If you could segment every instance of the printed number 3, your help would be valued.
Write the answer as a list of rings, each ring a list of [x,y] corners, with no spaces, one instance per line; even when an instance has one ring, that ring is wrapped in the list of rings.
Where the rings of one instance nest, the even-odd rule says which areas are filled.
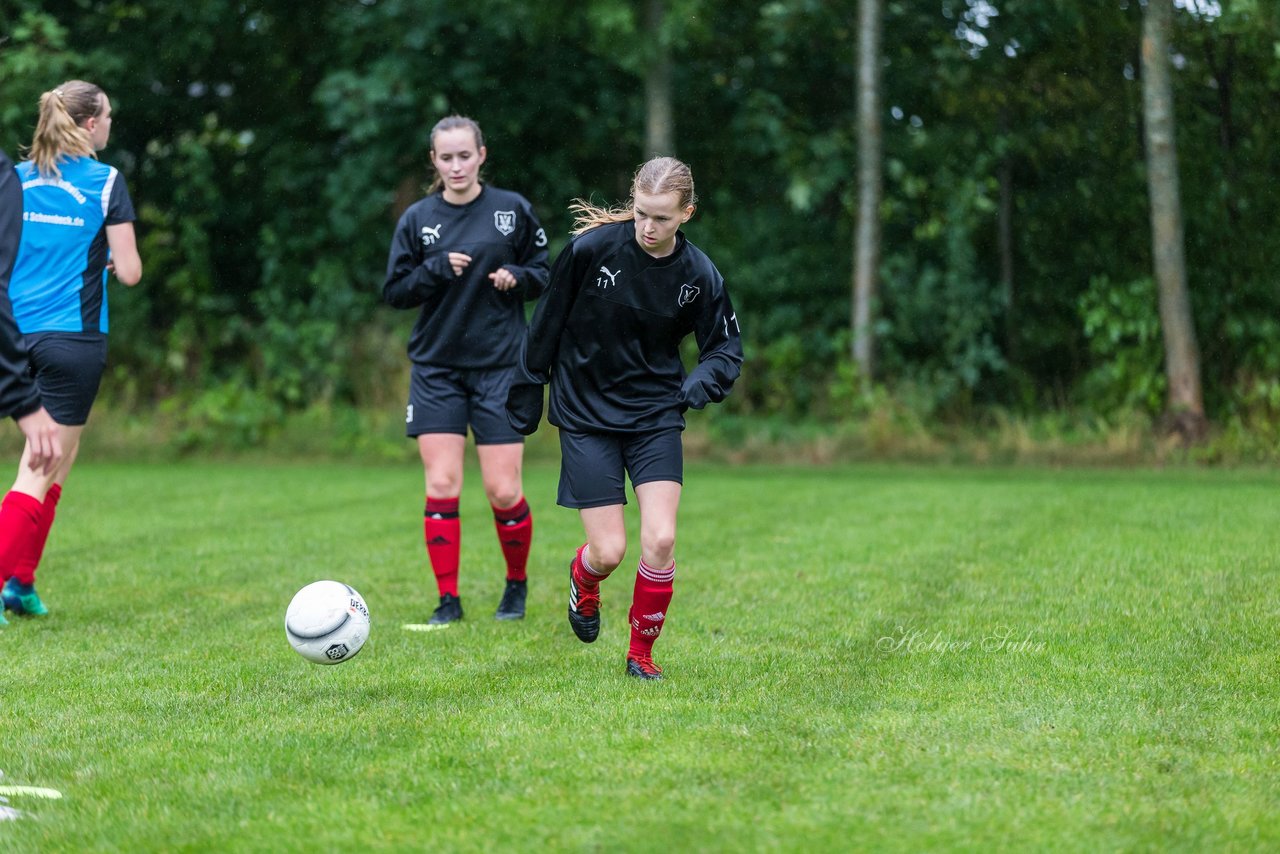
[[[409,404],[406,408],[406,423],[411,423],[413,419],[413,405]]]

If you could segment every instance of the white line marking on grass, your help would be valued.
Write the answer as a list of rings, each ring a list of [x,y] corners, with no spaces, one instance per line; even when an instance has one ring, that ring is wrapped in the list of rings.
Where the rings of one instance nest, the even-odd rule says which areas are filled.
[[[28,786],[0,786],[0,795],[9,796],[30,796],[54,800],[63,798],[62,793],[54,789]]]
[[[453,625],[450,623],[442,624],[403,624],[402,628],[407,631],[418,632],[426,632],[446,629]]]

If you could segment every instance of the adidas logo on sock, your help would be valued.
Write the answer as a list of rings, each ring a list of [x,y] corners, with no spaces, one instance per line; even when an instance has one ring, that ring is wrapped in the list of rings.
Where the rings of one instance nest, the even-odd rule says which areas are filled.
[[[428,541],[428,545],[449,545],[450,541],[445,537],[439,535]]]
[[[658,613],[647,615],[643,615],[643,619],[654,622],[664,621],[665,617],[665,613],[661,611],[657,612]]]

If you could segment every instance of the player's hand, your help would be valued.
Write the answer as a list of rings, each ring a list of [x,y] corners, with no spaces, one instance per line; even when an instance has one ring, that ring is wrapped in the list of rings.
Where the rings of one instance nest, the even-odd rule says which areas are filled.
[[[19,428],[26,438],[29,450],[28,465],[33,472],[47,475],[53,473],[62,462],[63,454],[58,424],[54,421],[45,409],[41,408],[17,420]]]
[[[471,256],[463,253],[455,252],[448,252],[448,261],[454,272],[455,276],[461,276],[472,260]]]
[[[489,278],[493,282],[496,289],[502,292],[508,291],[516,286],[518,282],[514,274],[503,266],[494,272],[489,274]]]
[[[712,390],[707,389],[702,382],[688,379],[678,394],[677,401],[680,406],[700,411],[715,399],[712,394]]]

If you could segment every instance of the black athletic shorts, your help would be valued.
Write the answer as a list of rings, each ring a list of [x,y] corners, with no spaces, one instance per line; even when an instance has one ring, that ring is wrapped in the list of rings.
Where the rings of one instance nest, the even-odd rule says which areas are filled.
[[[409,400],[406,412],[406,435],[412,437],[432,433],[448,433],[466,435],[469,424],[477,444],[502,444],[523,443],[524,437],[512,428],[506,414],[506,398],[515,367],[488,369],[461,369],[415,364],[412,368]]]
[[[627,503],[625,495],[624,470],[630,477],[633,487],[653,481],[683,482],[683,458],[681,430],[675,427],[646,433],[578,433],[561,429],[559,433],[562,457],[557,503],[565,507],[579,509]]]
[[[86,423],[97,394],[106,363],[107,336],[100,333],[44,332],[24,336],[29,353],[29,372],[34,378],[44,407],[56,423],[66,426],[80,426]]]

